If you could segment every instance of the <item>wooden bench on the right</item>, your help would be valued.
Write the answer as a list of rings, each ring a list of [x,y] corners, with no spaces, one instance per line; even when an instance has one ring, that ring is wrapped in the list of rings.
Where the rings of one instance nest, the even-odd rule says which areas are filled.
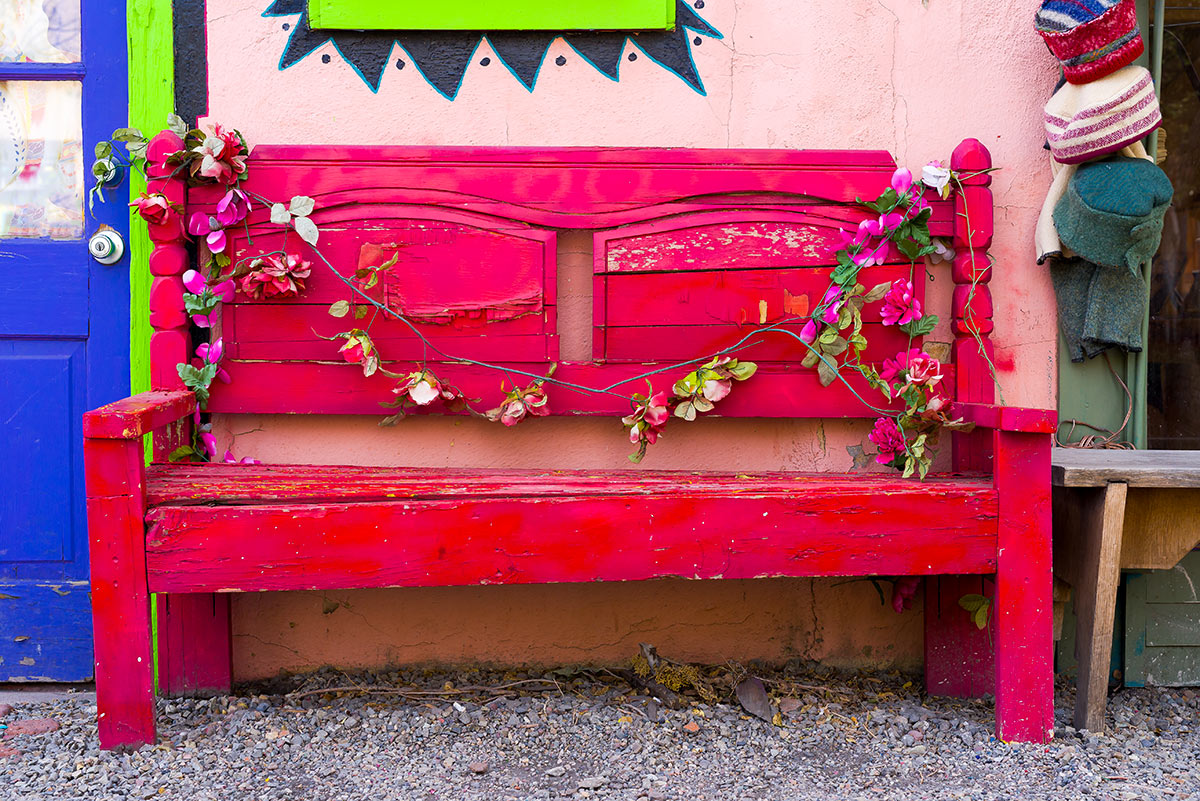
[[[1200,542],[1200,451],[1144,451],[1055,448],[1052,453],[1055,575],[1071,584],[1076,617],[1077,692],[1074,726],[1094,732],[1103,731],[1116,601],[1121,570],[1171,569]]]

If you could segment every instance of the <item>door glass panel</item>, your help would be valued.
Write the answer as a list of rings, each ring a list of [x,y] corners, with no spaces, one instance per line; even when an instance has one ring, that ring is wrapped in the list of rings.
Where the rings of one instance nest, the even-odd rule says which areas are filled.
[[[1160,99],[1164,121],[1166,158],[1162,165],[1174,187],[1174,198],[1164,224],[1162,244],[1154,263],[1151,277],[1148,388],[1148,447],[1164,449],[1200,449],[1200,77],[1195,70],[1200,63],[1200,0],[1173,0],[1166,8]]]
[[[80,58],[80,0],[0,0],[0,62],[28,62],[51,63],[78,62]]]
[[[84,179],[81,120],[81,88],[78,82],[39,81],[0,81],[0,237],[72,239],[82,238]]]

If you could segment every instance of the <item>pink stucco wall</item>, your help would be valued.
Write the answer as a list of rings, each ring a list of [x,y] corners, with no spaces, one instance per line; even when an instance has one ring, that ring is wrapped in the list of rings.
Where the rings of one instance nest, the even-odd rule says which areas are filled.
[[[207,0],[210,118],[240,128],[251,143],[339,143],[840,148],[884,148],[912,168],[948,154],[962,138],[975,136],[987,144],[1001,170],[995,177],[995,273],[997,366],[1004,399],[1011,404],[1054,407],[1055,323],[1049,276],[1030,259],[1033,224],[1050,176],[1042,147],[1040,107],[1053,88],[1056,67],[1032,28],[1033,0],[981,4],[959,0],[842,0],[807,4],[786,0],[706,0],[702,16],[725,35],[692,48],[707,94],[702,96],[647,58],[622,62],[620,82],[611,81],[583,62],[561,39],[550,47],[535,90],[530,93],[498,65],[486,42],[476,51],[455,101],[439,96],[414,69],[388,69],[378,94],[372,94],[329,44],[285,72],[277,68],[291,18],[262,18],[268,0]],[[842,664],[920,664],[919,609],[900,618],[882,607],[869,584],[781,580],[707,583],[663,582],[624,586],[505,587],[240,596],[235,601],[237,674],[244,678],[330,663],[347,666],[403,661],[615,661],[648,640],[676,658],[709,660],[808,656]],[[280,462],[479,466],[627,467],[628,446],[614,420],[544,419],[508,431],[473,420],[412,419],[393,429],[378,429],[375,419],[244,417],[218,421],[218,430],[239,454]],[[647,459],[646,468],[787,469],[846,470],[850,462],[846,447],[864,440],[863,426],[843,422],[739,420],[674,427]],[[587,318],[566,312],[589,266],[568,254],[562,265],[564,343],[580,342]],[[948,317],[949,277],[935,268],[933,310]]]

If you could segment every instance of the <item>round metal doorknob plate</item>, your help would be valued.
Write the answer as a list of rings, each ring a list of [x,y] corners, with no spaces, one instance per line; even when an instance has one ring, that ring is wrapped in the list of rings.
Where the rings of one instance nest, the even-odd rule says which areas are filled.
[[[125,246],[122,238],[117,232],[110,230],[104,230],[98,232],[91,237],[88,244],[90,254],[99,263],[109,265],[118,262],[124,254]]]

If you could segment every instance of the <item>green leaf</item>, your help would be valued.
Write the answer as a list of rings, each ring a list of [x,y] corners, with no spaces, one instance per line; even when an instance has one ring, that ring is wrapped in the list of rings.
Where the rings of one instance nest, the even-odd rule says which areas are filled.
[[[693,404],[689,401],[685,401],[676,406],[673,416],[689,421],[694,421],[696,417],[696,411]]]
[[[990,612],[990,602],[985,599],[985,602],[974,612],[973,619],[978,629],[982,630],[986,628]]]
[[[817,366],[820,383],[826,387],[833,383],[837,376],[836,370],[832,367],[828,359],[821,359]]]
[[[188,129],[188,125],[181,117],[174,113],[169,113],[167,117],[168,130],[182,138],[186,136]]]
[[[865,301],[870,302],[881,300],[890,288],[892,282],[889,281],[878,284],[873,287],[863,296]]]
[[[903,324],[898,327],[903,331],[914,337],[919,337],[930,333],[937,324],[939,317],[933,314],[926,314],[920,319]]]
[[[168,459],[172,462],[180,461],[193,455],[196,453],[192,447],[185,445],[177,448],[170,453]]]
[[[275,224],[285,225],[290,221],[291,217],[286,207],[280,203],[276,203],[271,206],[270,221]]]
[[[316,245],[319,236],[319,232],[315,223],[308,217],[296,217],[293,222],[295,229],[301,238],[310,245]]]
[[[370,311],[370,307],[364,305],[360,305],[354,307],[354,316],[356,320],[360,320],[366,317]]]
[[[350,310],[350,303],[346,300],[340,300],[330,305],[328,312],[330,315],[336,318],[340,318],[346,316]]]
[[[728,370],[730,374],[734,379],[741,381],[747,380],[754,375],[757,370],[756,363],[745,361],[740,361]]]
[[[837,336],[827,344],[823,351],[828,355],[833,356],[837,356],[843,353],[847,350],[849,344],[847,340],[841,336]]]
[[[972,613],[978,610],[983,605],[989,603],[988,599],[984,596],[977,594],[966,594],[958,599],[958,605],[965,610]]]
[[[907,258],[911,260],[917,259],[920,251],[920,245],[914,239],[906,238],[896,242],[897,249]]]
[[[715,404],[711,401],[701,395],[699,395],[692,400],[692,404],[695,408],[697,412],[706,413],[715,408]]]
[[[297,217],[305,217],[312,213],[316,204],[313,198],[306,196],[294,196],[291,200],[289,206],[289,210],[291,214]]]
[[[112,155],[112,144],[108,141],[101,141],[96,144],[94,150],[95,157],[98,159],[105,159]]]
[[[859,272],[859,268],[845,251],[838,251],[837,258],[839,263],[838,267],[833,270],[830,277],[832,283],[842,286],[849,284],[855,281]]]
[[[812,368],[819,362],[819,353],[814,349],[808,350],[803,358],[801,363],[803,368]]]
[[[831,327],[825,327],[816,341],[821,345],[827,345],[839,337],[839,334],[837,330]]]

